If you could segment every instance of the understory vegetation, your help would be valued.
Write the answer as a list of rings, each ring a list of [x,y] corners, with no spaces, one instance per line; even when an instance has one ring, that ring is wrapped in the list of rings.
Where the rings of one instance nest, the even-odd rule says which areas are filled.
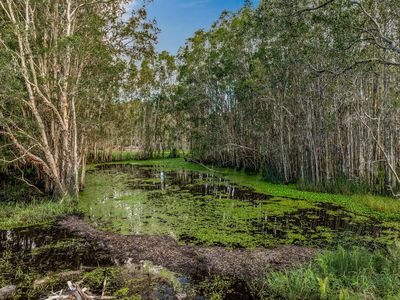
[[[263,282],[261,296],[266,299],[375,299],[398,299],[400,295],[399,287],[400,283],[400,243],[397,242],[387,249],[373,251],[363,248],[355,248],[347,249],[340,247],[336,250],[331,252],[325,252],[318,255],[310,265],[291,270],[284,272],[273,272],[267,273]]]
[[[18,227],[23,227],[49,223],[53,222],[58,218],[77,213],[76,205],[64,198],[64,201],[47,199],[41,199],[39,200],[32,200],[27,203],[21,202],[17,202],[5,204],[0,204],[0,230],[10,229]]]
[[[289,183],[310,191],[345,194],[374,194],[395,195],[400,182],[398,161],[399,91],[397,83],[399,75],[398,0],[388,0],[383,2],[335,0],[320,6],[300,1],[263,0],[256,7],[249,2],[237,12],[224,12],[209,30],[198,30],[181,48],[175,57],[166,52],[146,56],[131,74],[130,81],[137,89],[136,98],[125,102],[114,103],[110,108],[114,113],[104,117],[104,121],[114,126],[94,132],[93,140],[88,146],[90,161],[112,161],[118,159],[131,159],[128,151],[137,151],[137,158],[145,159],[169,156],[174,157],[180,151],[195,162],[262,173],[265,180],[275,183]]]

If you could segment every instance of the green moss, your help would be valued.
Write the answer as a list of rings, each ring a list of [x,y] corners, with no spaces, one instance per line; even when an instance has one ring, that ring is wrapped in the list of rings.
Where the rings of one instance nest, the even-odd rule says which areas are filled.
[[[141,295],[137,294],[132,294],[131,289],[125,287],[125,288],[120,289],[114,293],[114,296],[118,298],[116,299],[123,300],[140,300],[142,299]]]
[[[109,267],[107,268],[98,268],[92,271],[85,273],[82,284],[81,285],[90,289],[93,293],[97,294],[102,293],[103,289],[104,282],[106,279],[106,287],[105,291],[104,291],[106,295],[111,295],[118,291],[123,283],[119,277],[120,271],[117,267]]]

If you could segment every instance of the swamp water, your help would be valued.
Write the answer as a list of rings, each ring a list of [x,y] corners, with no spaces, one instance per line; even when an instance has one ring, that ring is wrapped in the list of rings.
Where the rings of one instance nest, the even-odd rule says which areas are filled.
[[[87,222],[96,227],[124,234],[170,235],[183,244],[214,246],[221,246],[233,248],[252,247],[267,247],[284,244],[293,244],[328,248],[342,243],[381,246],[398,236],[398,232],[375,221],[347,212],[332,204],[277,197],[256,192],[249,188],[237,185],[218,174],[185,170],[174,170],[156,166],[144,166],[131,164],[99,166],[88,172],[87,187],[80,196],[79,209],[83,212]],[[83,266],[90,267],[105,267],[115,265],[115,261],[104,251],[102,245],[75,237],[54,224],[36,227],[24,228],[0,232],[0,285],[16,284],[21,286],[19,299],[28,299],[29,287],[33,280],[42,277],[50,272],[56,273],[66,270],[76,270]],[[226,278],[188,278],[182,277],[183,285],[195,286],[196,293],[211,299],[215,289],[220,291],[223,299],[242,299],[251,298],[249,288],[243,281]],[[161,299],[171,299],[169,292],[159,294]]]
[[[179,277],[168,271],[152,265],[149,261],[138,265],[127,265],[121,269],[117,269],[113,267],[126,263],[104,251],[104,245],[82,238],[77,238],[63,228],[53,224],[8,230],[0,230],[0,288],[11,284],[17,286],[15,299],[45,299],[50,292],[55,292],[66,288],[67,280],[81,280],[84,287],[93,286],[101,292],[103,288],[103,280],[108,277],[108,282],[107,290],[115,291],[125,278],[130,278],[128,291],[120,295],[122,299],[149,299],[175,299],[175,285],[181,290],[191,288],[188,277]],[[76,270],[82,270],[78,274]],[[117,270],[121,270],[121,274]]]
[[[90,269],[100,267],[112,266],[114,263],[110,257],[103,249],[102,245],[79,238],[75,238],[69,233],[55,225],[43,225],[33,227],[19,228],[11,230],[0,230],[0,287],[13,284],[17,286],[16,299],[37,299],[43,293],[38,289],[33,291],[33,281],[39,279],[43,278],[49,274],[53,274],[69,270],[78,270],[83,267]]]
[[[98,166],[88,174],[88,186],[81,196],[80,209],[84,212],[88,222],[100,228],[124,234],[170,235],[184,244],[223,246],[234,248],[249,247],[266,247],[287,244],[321,247],[325,248],[345,243],[364,244],[385,244],[399,233],[393,229],[385,227],[378,222],[347,212],[332,204],[278,197],[257,193],[249,188],[237,185],[215,173],[165,169],[160,166],[143,166],[132,164]]]

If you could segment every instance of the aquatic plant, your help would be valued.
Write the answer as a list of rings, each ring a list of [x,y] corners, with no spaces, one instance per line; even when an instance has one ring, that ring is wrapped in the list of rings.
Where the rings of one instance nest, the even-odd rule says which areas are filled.
[[[365,242],[373,244],[378,232],[383,232],[375,242],[385,244],[398,235],[398,231],[371,221],[370,217],[348,212],[339,205],[334,205],[327,201],[308,200],[276,196],[267,193],[269,186],[278,191],[284,191],[290,187],[270,184],[263,182],[258,183],[257,176],[233,172],[235,179],[227,174],[215,173],[205,170],[199,171],[198,166],[178,160],[151,161],[162,165],[150,165],[148,161],[136,163],[99,165],[87,174],[87,188],[80,196],[79,208],[85,215],[87,221],[101,228],[125,234],[169,235],[186,244],[214,245],[229,247],[248,247],[272,246],[282,244],[292,244],[325,247],[340,244],[346,232],[357,233],[346,241],[354,243]],[[251,185],[254,181],[264,188],[257,190]]]
[[[383,220],[396,220],[400,221],[400,201],[390,197],[370,195],[366,189],[353,190],[352,195],[326,193],[328,192],[302,190],[298,185],[290,184],[281,184],[271,183],[265,180],[261,174],[247,173],[243,171],[226,168],[207,166],[207,168],[203,165],[187,162],[180,158],[175,159],[161,159],[142,161],[131,161],[130,163],[145,165],[155,165],[162,166],[167,170],[185,169],[196,171],[210,172],[211,170],[236,184],[252,188],[257,192],[275,196],[286,197],[311,201],[334,203],[340,205],[345,209],[352,212],[365,215]],[[383,203],[379,207],[369,204],[373,202]],[[369,201],[358,201],[365,198],[369,198]],[[392,204],[387,206],[383,205],[384,202]]]

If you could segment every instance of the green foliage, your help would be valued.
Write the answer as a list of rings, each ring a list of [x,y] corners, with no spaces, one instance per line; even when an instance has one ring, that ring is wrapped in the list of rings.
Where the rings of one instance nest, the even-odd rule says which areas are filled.
[[[82,286],[88,287],[93,293],[97,294],[101,294],[103,289],[104,282],[106,279],[107,283],[105,293],[105,294],[109,295],[113,294],[119,290],[123,284],[119,277],[120,271],[118,268],[110,267],[112,268],[98,268],[85,274],[83,281]]]
[[[265,0],[254,8],[248,5],[234,13],[224,12],[208,31],[199,30],[187,41],[178,54],[179,64],[178,86],[176,90],[176,109],[180,114],[180,119],[187,131],[193,157],[201,162],[240,169],[261,171],[266,179],[272,182],[288,183],[303,182],[302,187],[315,191],[347,193],[388,193],[391,187],[396,188],[399,184],[388,167],[387,157],[392,161],[398,160],[399,146],[394,146],[399,135],[393,128],[399,124],[398,97],[399,62],[398,47],[389,41],[397,39],[400,0],[368,1],[332,1],[318,2],[298,0]]]
[[[56,218],[76,213],[76,206],[72,203],[62,203],[59,201],[48,199],[43,199],[38,201],[33,200],[28,203],[10,203],[0,204],[0,229],[8,229],[16,227],[22,227],[53,222]]]
[[[363,194],[367,194],[373,191],[375,187],[371,187],[368,183],[358,180],[354,180],[343,178],[339,178],[333,181],[325,181],[321,183],[316,184],[316,183],[300,181],[301,182],[296,183],[297,188],[301,190],[316,192],[324,193],[341,194],[346,195]]]
[[[358,195],[357,194],[352,196],[352,200],[357,203],[359,203],[375,211],[377,211],[385,213],[400,214],[400,200],[396,198],[384,197],[370,194]]]
[[[110,140],[119,133],[117,111],[122,98],[136,92],[128,82],[129,66],[147,62],[146,57],[154,55],[154,46],[158,31],[155,22],[148,20],[145,5],[127,8],[125,0],[88,3],[84,0],[55,2],[51,0],[43,0],[32,2],[21,3],[15,2],[0,6],[0,79],[2,86],[0,93],[0,156],[18,166],[33,166],[38,184],[46,194],[63,196],[68,193],[74,198],[79,190],[77,172],[85,161],[88,145],[102,142],[101,138],[106,135]],[[71,154],[75,147],[75,156]]]
[[[215,300],[221,300],[225,299],[230,294],[234,294],[235,292],[234,282],[232,279],[219,276],[208,276],[210,277],[201,281],[194,286],[194,291],[191,291],[196,294],[203,295],[206,299]]]
[[[272,299],[276,298],[285,299],[396,299],[400,296],[398,287],[400,283],[400,243],[397,242],[386,251],[380,250],[373,251],[363,248],[356,248],[346,249],[342,247],[338,247],[335,251],[321,253],[317,257],[310,265],[293,270],[284,272],[270,272],[265,275],[265,285],[261,297],[265,299]]]

